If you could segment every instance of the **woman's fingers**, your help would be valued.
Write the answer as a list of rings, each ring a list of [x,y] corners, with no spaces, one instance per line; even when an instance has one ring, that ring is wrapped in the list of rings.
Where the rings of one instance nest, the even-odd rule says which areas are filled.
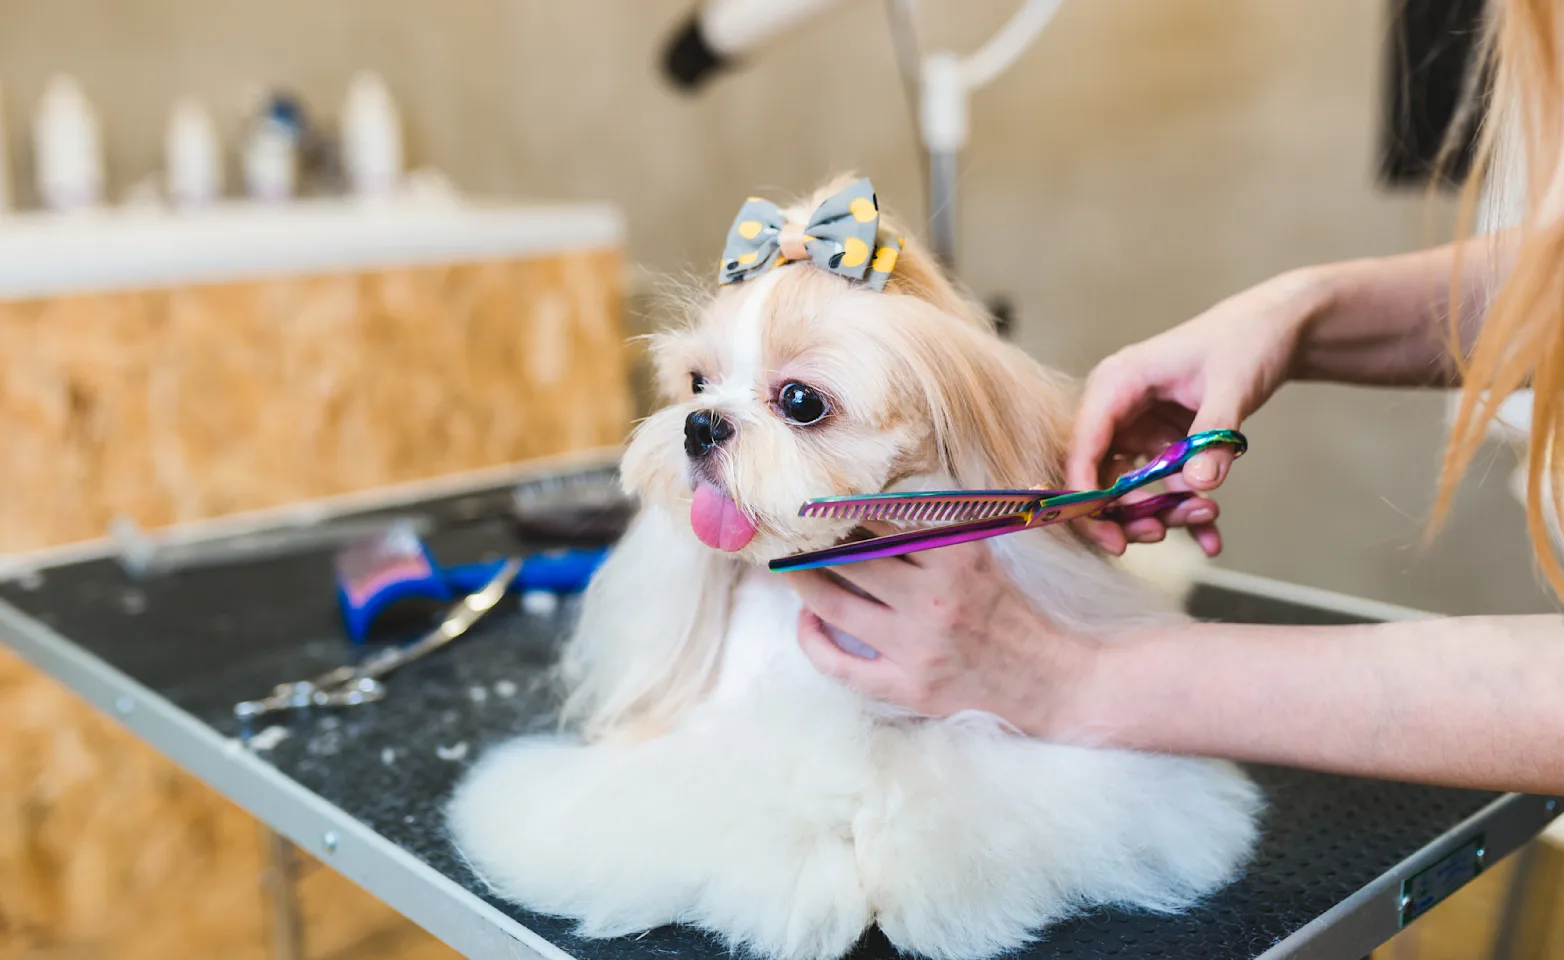
[[[1106,359],[1088,379],[1076,419],[1066,464],[1066,481],[1073,489],[1096,489],[1101,481],[1101,467],[1111,450],[1118,431],[1151,401],[1150,394],[1143,381],[1127,362],[1117,356]]]
[[[915,566],[901,557],[891,557],[843,563],[826,568],[817,568],[816,572],[834,580],[845,589],[857,592],[884,604],[894,604],[906,596]]]
[[[883,558],[870,559],[838,564],[828,568],[830,575],[887,604],[891,604],[904,597],[915,579],[913,572],[924,563],[922,552]],[[904,532],[906,528],[899,528],[885,521],[865,521],[861,526],[868,533],[877,538]]]
[[[1126,532],[1122,527],[1113,522],[1087,519],[1076,521],[1077,526],[1081,533],[1111,555],[1120,557],[1125,551],[1130,541]]]
[[[1167,527],[1162,520],[1156,517],[1149,517],[1130,521],[1122,526],[1123,535],[1129,543],[1152,543],[1159,542],[1165,538]]]
[[[881,672],[875,658],[856,655],[845,650],[828,635],[826,625],[819,617],[806,609],[800,613],[798,621],[798,642],[805,655],[820,672],[862,690],[867,685],[876,685]]]
[[[1108,371],[1101,375],[1095,373],[1087,388],[1067,464],[1067,482],[1074,490],[1093,489],[1112,481],[1135,465],[1138,458],[1154,456],[1186,434],[1183,428],[1190,414],[1185,408],[1156,400],[1153,387],[1130,361],[1111,359],[1098,369]],[[1153,518],[1122,526],[1109,521],[1088,519],[1077,521],[1078,530],[1112,555],[1122,555],[1128,543],[1160,541],[1166,534],[1166,525]]]
[[[1121,424],[1113,442],[1112,451],[1121,460],[1105,479],[1114,479],[1148,459],[1158,456],[1169,447],[1187,436],[1191,414],[1185,408],[1158,404],[1131,421]]]
[[[1190,434],[1219,429],[1238,429],[1243,418],[1243,404],[1241,398],[1231,389],[1213,393],[1205,399],[1190,425]],[[1187,462],[1182,471],[1182,477],[1195,490],[1207,493],[1221,485],[1234,458],[1231,447],[1219,446],[1196,455]]]
[[[1191,488],[1204,492],[1212,491],[1221,485],[1233,460],[1233,452],[1224,448],[1205,450],[1191,458],[1185,465],[1181,475]]]
[[[1214,557],[1220,554],[1222,547],[1222,538],[1216,526],[1209,524],[1191,525],[1188,529],[1191,536],[1200,547],[1207,557]]]
[[[1213,500],[1197,494],[1159,515],[1158,519],[1168,528],[1184,527],[1206,555],[1212,558],[1220,553],[1222,545],[1221,538],[1215,523],[1220,514],[1219,505]],[[1166,485],[1170,490],[1179,491],[1192,489],[1183,474],[1168,478]]]
[[[1186,527],[1212,524],[1219,515],[1219,507],[1215,501],[1203,497],[1195,496],[1164,512],[1158,519],[1168,527]]]
[[[878,618],[889,615],[888,608],[873,599],[863,597],[849,589],[825,570],[811,569],[784,574],[809,612],[854,636],[871,631]]]

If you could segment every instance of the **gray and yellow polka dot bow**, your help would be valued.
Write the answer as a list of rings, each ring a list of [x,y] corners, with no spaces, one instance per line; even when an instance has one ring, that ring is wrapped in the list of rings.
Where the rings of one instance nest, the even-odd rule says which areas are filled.
[[[758,197],[749,197],[730,228],[719,272],[719,285],[752,279],[768,269],[795,260],[808,259],[821,269],[855,280],[866,281],[870,289],[882,290],[888,281],[903,245],[901,237],[879,238],[879,214],[876,196],[870,180],[864,177],[823,201],[804,225],[787,223],[779,206]]]

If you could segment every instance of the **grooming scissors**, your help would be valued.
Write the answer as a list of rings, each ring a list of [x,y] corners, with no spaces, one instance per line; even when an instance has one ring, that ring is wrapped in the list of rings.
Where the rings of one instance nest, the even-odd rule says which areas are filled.
[[[1195,495],[1194,491],[1174,491],[1129,504],[1115,503],[1128,493],[1178,473],[1194,455],[1217,446],[1230,446],[1237,457],[1247,450],[1247,439],[1235,430],[1213,430],[1194,434],[1174,443],[1147,464],[1126,473],[1105,489],[1085,491],[1013,489],[884,493],[814,499],[804,503],[799,516],[857,520],[940,521],[942,525],[853,542],[770,561],[770,570],[786,572],[891,557],[1093,516],[1122,523],[1154,516]]]
[[[279,684],[267,698],[235,704],[235,717],[246,720],[274,712],[315,707],[335,707],[352,706],[384,699],[385,689],[380,678],[398,668],[443,648],[465,633],[504,597],[511,582],[522,570],[523,558],[515,557],[499,562],[489,580],[454,606],[436,627],[406,646],[386,649],[355,665],[342,666],[309,680]]]

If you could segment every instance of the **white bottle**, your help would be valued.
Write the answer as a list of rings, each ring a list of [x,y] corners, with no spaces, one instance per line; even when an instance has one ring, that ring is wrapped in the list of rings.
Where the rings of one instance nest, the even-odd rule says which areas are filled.
[[[209,206],[221,196],[223,174],[221,149],[215,126],[210,115],[197,100],[186,98],[176,104],[171,114],[165,138],[165,189],[168,197],[178,207],[189,209]]]
[[[343,107],[340,132],[343,163],[351,191],[357,196],[382,198],[393,195],[400,188],[403,172],[403,144],[402,129],[396,106],[383,80],[374,72],[362,72],[353,78]]]
[[[297,146],[295,133],[289,126],[270,116],[262,116],[253,124],[244,148],[243,163],[247,195],[253,199],[265,202],[285,202],[294,196],[297,178]]]
[[[76,210],[101,204],[104,188],[104,164],[100,123],[96,112],[75,80],[67,75],[57,75],[48,83],[39,106],[34,126],[35,172],[39,196],[46,207],[56,210]]]

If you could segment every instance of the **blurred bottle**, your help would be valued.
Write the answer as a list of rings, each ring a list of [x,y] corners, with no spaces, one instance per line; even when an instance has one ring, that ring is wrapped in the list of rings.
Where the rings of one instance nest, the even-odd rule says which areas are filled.
[[[102,202],[105,176],[100,123],[96,112],[75,80],[68,75],[57,75],[48,84],[40,102],[34,125],[35,174],[39,196],[45,206],[55,210],[72,210],[95,206]]]
[[[172,111],[165,139],[165,188],[167,195],[176,206],[189,209],[209,206],[221,196],[223,173],[221,148],[215,125],[210,115],[200,102],[187,98],[178,102]]]
[[[269,101],[251,123],[242,158],[247,195],[253,199],[268,202],[282,202],[293,198],[297,183],[298,126],[284,103],[274,99]]]
[[[372,72],[361,72],[352,81],[342,110],[341,129],[341,152],[349,187],[354,194],[365,197],[387,197],[397,192],[403,176],[403,140],[400,120],[394,100],[380,76]]]

